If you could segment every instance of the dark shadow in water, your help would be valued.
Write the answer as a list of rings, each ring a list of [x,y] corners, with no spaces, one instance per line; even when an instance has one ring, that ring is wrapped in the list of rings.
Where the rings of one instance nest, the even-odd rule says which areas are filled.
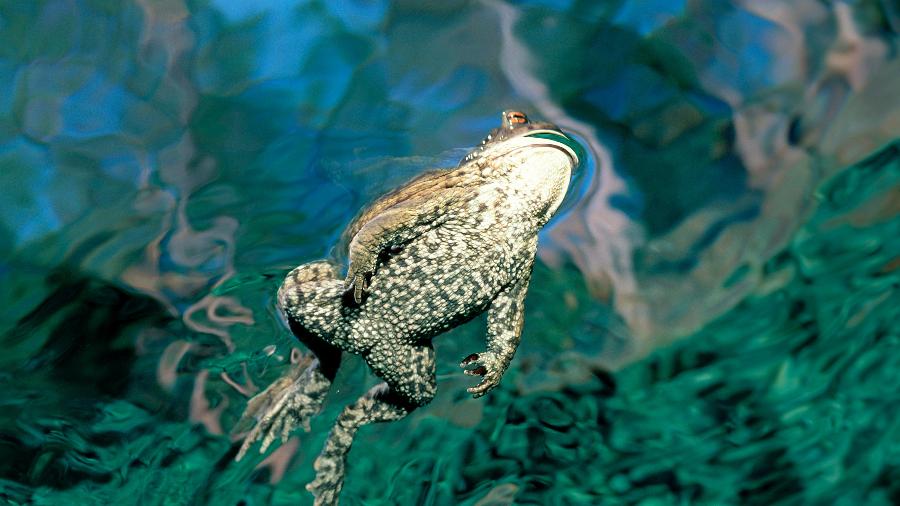
[[[6,409],[2,417],[17,420],[21,433],[4,431],[0,448],[0,477],[29,485],[64,489],[84,481],[109,482],[112,470],[93,471],[90,465],[71,466],[72,459],[89,462],[100,457],[93,449],[122,444],[121,435],[96,433],[92,437],[82,439],[73,423],[89,423],[96,415],[97,406],[108,399],[126,397],[134,379],[132,369],[137,359],[135,351],[135,334],[140,328],[165,326],[174,320],[161,304],[151,298],[130,292],[100,280],[88,278],[66,267],[59,267],[47,277],[46,283],[53,287],[41,302],[2,337],[3,344],[21,343],[38,335],[47,334],[44,345],[22,364],[5,363],[4,384]]]

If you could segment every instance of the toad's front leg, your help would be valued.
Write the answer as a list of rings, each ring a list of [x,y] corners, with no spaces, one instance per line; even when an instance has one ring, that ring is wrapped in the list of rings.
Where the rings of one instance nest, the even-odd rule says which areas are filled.
[[[401,246],[442,223],[448,216],[448,210],[456,203],[471,197],[469,189],[465,187],[453,188],[449,183],[434,191],[429,192],[423,191],[415,192],[388,206],[377,206],[377,214],[373,215],[365,214],[348,229],[351,239],[349,246],[349,266],[344,285],[345,292],[351,294],[356,304],[360,304],[373,276],[376,272],[379,255],[393,247]]]
[[[345,291],[351,294],[356,304],[362,303],[363,295],[368,289],[371,278],[375,273],[380,254],[395,244],[404,243],[417,235],[421,226],[433,217],[411,203],[406,203],[386,210],[363,225],[354,235],[349,245],[349,266],[344,285]]]
[[[488,311],[487,325],[486,352],[469,354],[460,364],[466,374],[482,376],[481,383],[467,390],[476,398],[483,395],[497,386],[515,354],[519,343],[524,322],[524,302],[530,277],[530,267],[523,276],[503,290],[493,301]]]

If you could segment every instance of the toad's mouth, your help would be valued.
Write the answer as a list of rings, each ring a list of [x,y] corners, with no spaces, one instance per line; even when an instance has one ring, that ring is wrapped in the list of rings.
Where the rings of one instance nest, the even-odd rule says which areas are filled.
[[[584,147],[574,139],[556,130],[550,130],[542,129],[540,130],[534,130],[523,136],[523,137],[530,140],[526,143],[530,146],[539,146],[552,147],[563,151],[572,160],[573,168],[578,167],[586,157],[586,153]]]

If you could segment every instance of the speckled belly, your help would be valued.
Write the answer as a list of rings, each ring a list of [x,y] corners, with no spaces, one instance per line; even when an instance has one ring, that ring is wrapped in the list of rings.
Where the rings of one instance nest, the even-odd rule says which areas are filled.
[[[368,296],[360,308],[356,323],[381,328],[390,338],[412,342],[430,338],[483,312],[504,285],[508,282],[515,267],[515,261],[506,241],[491,240],[492,235],[461,225],[448,224],[428,232],[411,242],[381,265],[372,282]]]

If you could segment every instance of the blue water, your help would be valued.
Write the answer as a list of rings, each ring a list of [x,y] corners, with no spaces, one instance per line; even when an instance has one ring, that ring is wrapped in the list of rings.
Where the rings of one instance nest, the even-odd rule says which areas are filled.
[[[900,10],[893,1],[642,2],[452,1],[0,1],[0,407],[0,499],[15,504],[308,504],[312,465],[336,412],[375,382],[360,360],[346,364],[323,417],[269,455],[233,463],[237,444],[229,434],[250,396],[283,374],[295,342],[277,316],[272,299],[284,272],[329,253],[349,219],[370,199],[426,169],[450,165],[498,123],[500,110],[513,108],[558,124],[590,148],[593,158],[573,183],[564,211],[543,234],[528,300],[523,342],[500,388],[480,400],[469,399],[457,361],[482,346],[483,322],[476,321],[437,340],[439,390],[433,403],[400,422],[363,428],[352,452],[342,504],[891,504],[900,501],[897,399],[900,226]]]

